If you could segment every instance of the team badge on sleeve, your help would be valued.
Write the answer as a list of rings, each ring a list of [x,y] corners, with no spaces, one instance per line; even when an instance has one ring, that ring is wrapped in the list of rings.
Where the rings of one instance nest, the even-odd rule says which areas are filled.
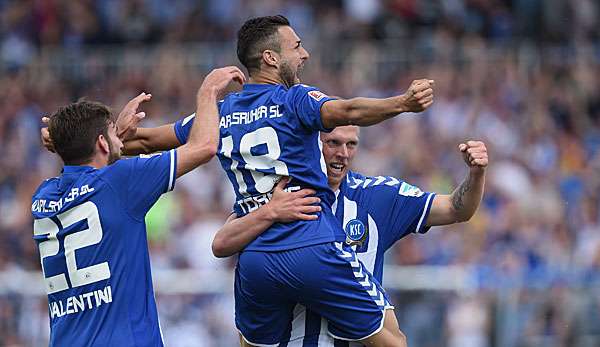
[[[399,190],[399,194],[404,196],[411,197],[419,197],[423,195],[424,193],[422,190],[415,186],[413,186],[405,182],[403,182],[400,187]]]
[[[308,94],[310,97],[317,101],[319,101],[326,97],[327,97],[327,95],[317,90],[312,90],[314,91],[309,91]]]
[[[357,219],[351,219],[346,225],[344,230],[346,234],[346,244],[351,246],[354,245],[362,246],[367,237],[368,232],[363,222]]]

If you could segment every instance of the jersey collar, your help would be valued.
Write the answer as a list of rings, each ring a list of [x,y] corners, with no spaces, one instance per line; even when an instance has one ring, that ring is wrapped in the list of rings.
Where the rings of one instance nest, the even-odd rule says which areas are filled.
[[[278,85],[272,84],[257,84],[247,83],[243,85],[243,90],[246,91],[258,91],[265,90],[276,86]]]
[[[351,171],[348,171],[348,172],[345,177],[341,180],[340,187],[339,185],[338,191],[342,192],[342,193],[346,191],[348,185],[348,181],[350,178]]]
[[[64,174],[75,173],[79,173],[88,172],[94,170],[95,170],[95,168],[91,166],[81,165],[65,165],[63,168],[62,173]]]

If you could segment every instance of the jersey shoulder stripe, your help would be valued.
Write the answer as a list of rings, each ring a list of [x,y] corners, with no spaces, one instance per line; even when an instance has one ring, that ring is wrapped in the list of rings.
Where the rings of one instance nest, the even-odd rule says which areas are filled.
[[[377,176],[373,177],[360,175],[355,173],[349,173],[347,176],[347,184],[350,189],[363,189],[385,185],[386,186],[397,187],[404,183],[396,178],[389,176]]]

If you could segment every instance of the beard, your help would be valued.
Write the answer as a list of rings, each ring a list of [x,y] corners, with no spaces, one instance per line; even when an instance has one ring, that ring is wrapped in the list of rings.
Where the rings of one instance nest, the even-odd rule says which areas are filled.
[[[117,161],[117,160],[121,159],[121,155],[120,151],[116,151],[114,146],[111,141],[108,142],[109,148],[108,165],[110,165]]]
[[[294,85],[299,83],[300,81],[297,74],[297,71],[293,71],[290,65],[286,62],[282,62],[280,66],[280,76],[283,81],[288,88]]]

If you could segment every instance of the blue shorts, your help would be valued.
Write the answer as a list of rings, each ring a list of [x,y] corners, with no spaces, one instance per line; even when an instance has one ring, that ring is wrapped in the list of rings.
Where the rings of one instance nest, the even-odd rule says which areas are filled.
[[[289,337],[294,306],[298,303],[327,319],[330,334],[334,337],[345,340],[361,340],[374,334],[382,328],[385,309],[391,308],[387,295],[375,278],[368,272],[350,247],[338,242],[334,242],[277,252],[263,252],[247,251],[240,254],[235,275],[235,319],[237,328],[248,343],[258,346],[277,346],[281,340]]]

